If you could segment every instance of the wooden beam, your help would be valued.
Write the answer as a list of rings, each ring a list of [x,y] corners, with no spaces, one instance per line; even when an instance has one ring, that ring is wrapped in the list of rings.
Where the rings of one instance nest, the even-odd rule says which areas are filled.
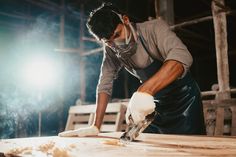
[[[215,95],[219,92],[217,91],[202,91],[201,94],[203,96],[208,96]],[[236,93],[236,88],[232,88],[231,90],[230,88],[230,93]]]
[[[65,32],[65,17],[63,13],[60,17],[60,30],[59,43],[59,47],[63,49],[64,47],[64,38],[65,34],[64,36]]]
[[[102,43],[94,38],[86,37],[82,37],[83,42],[84,41],[87,41],[94,42],[100,45],[102,45]]]
[[[155,10],[156,18],[159,19],[161,15],[160,14],[160,8],[159,10],[160,6],[159,4],[161,3],[159,1],[161,0],[155,0]]]
[[[63,7],[63,5],[61,4],[61,6],[58,4],[50,0],[38,0],[40,1],[47,4],[48,5],[56,8],[62,8],[62,9],[65,9],[65,7]],[[62,2],[61,3],[62,3]]]
[[[34,20],[34,18],[30,16],[24,15],[18,15],[10,13],[8,13],[0,11],[0,15],[14,18],[25,20]]]
[[[227,34],[227,27],[226,16],[225,12],[221,12],[221,8],[216,4],[216,2],[219,3],[224,6],[224,0],[213,0],[212,3],[212,11],[213,19],[215,34],[216,55],[217,61],[217,75],[218,79],[219,91],[217,94],[217,99],[228,99],[231,97],[230,95],[229,78],[229,74],[228,55]]]
[[[173,0],[155,0],[155,5],[156,17],[159,18],[161,17],[162,18],[170,25],[173,25],[174,23],[174,4]]]
[[[80,99],[82,102],[82,104],[85,100],[86,96],[86,84],[85,79],[86,81],[85,74],[85,62],[81,56],[80,58],[80,63],[79,61],[80,67],[79,65],[80,73]],[[84,6],[85,5],[81,4],[80,9],[81,12],[80,17],[80,32],[79,37],[80,49],[82,53],[85,50],[84,49],[84,42],[82,38],[84,35]],[[83,54],[81,53],[81,55]]]
[[[56,13],[60,13],[62,11],[62,7],[58,6],[60,5],[56,6],[57,5],[52,6],[45,3],[43,3],[37,0],[24,0],[27,2],[42,8],[52,11]]]
[[[221,107],[225,107],[236,106],[236,99],[234,98],[230,98],[232,99],[218,100],[203,100],[203,104],[205,107],[214,108]]]
[[[80,48],[75,49],[73,48],[67,48],[59,49],[61,48],[54,49],[54,51],[64,53],[82,53],[79,55],[83,56],[87,56],[95,54],[100,52],[103,51],[103,47],[101,47],[99,48],[93,49],[89,51],[85,52]]]
[[[38,20],[36,19],[38,18],[34,17],[27,15],[21,14],[23,15],[19,15],[5,12],[0,12],[0,15],[13,18],[24,20],[29,20],[33,22],[35,22]],[[70,30],[73,31],[77,31],[77,28],[71,27],[73,26],[65,25],[64,23],[64,26],[65,28]],[[59,27],[60,27],[58,23],[52,23],[55,25]],[[9,24],[11,23],[9,22],[8,22]],[[13,22],[12,23],[13,25]]]
[[[199,18],[187,21],[177,24],[170,26],[171,29],[181,28],[182,27],[195,24],[206,21],[212,20],[213,17],[211,16],[207,16],[205,17]]]
[[[60,77],[60,81],[59,85],[60,89],[58,90],[60,90],[59,97],[60,101],[59,104],[60,102],[59,108],[60,108],[58,113],[57,113],[60,120],[59,121],[59,130],[60,132],[64,130],[64,125],[65,127],[64,121],[61,119],[63,119],[64,107],[65,103],[64,96],[65,96],[64,89],[65,86],[64,81],[64,77]],[[65,30],[65,18],[64,14],[61,14],[60,19],[60,24],[59,29],[60,27],[59,38],[59,45],[60,49],[64,49],[64,44],[65,36],[64,38]],[[62,66],[66,65],[65,64],[64,57],[64,53],[61,53],[60,56],[61,56],[60,58]],[[61,1],[61,7],[64,8],[65,6],[65,0],[61,0],[60,3]]]
[[[47,0],[40,0],[42,1],[34,0],[24,0],[27,2],[32,4],[33,5],[46,9],[52,12],[57,15],[60,14],[64,14],[75,19],[80,19],[80,17],[76,15],[74,15],[68,12],[66,8],[61,7],[61,6],[56,4],[56,3],[45,1]]]
[[[81,51],[78,47],[77,49],[73,48],[56,48],[58,49],[54,49],[54,51],[64,53],[80,53]]]
[[[92,50],[82,53],[81,56],[87,56],[95,54],[103,51],[103,47],[99,48],[93,49]]]
[[[202,18],[197,18],[192,20],[188,20],[184,22],[183,22],[170,26],[171,29],[176,29],[187,26],[199,23],[206,21],[212,20],[213,18],[213,16],[209,15],[210,16],[200,17]],[[227,15],[235,15],[235,10],[231,11],[228,11],[224,13]]]

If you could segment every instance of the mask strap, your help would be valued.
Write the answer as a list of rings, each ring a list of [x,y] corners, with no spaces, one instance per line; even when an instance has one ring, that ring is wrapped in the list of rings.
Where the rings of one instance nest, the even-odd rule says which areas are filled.
[[[125,43],[128,44],[130,39],[131,39],[131,34],[128,38],[127,29],[125,25],[124,24],[125,32]]]
[[[125,25],[124,25],[125,29],[125,43],[128,44],[131,38],[131,33],[128,38],[127,29]],[[123,24],[124,24],[124,21],[121,14],[118,13],[112,10],[111,11],[117,15],[120,19]]]
[[[137,41],[137,39],[138,38],[136,33],[138,33],[138,31],[135,31],[135,30],[131,23],[129,23],[129,27],[130,27],[132,35],[132,33],[135,41]],[[132,36],[130,35],[130,36]],[[131,37],[130,38],[131,38]]]
[[[132,36],[131,33],[132,33],[131,31],[128,38],[127,31],[126,32],[126,43],[127,45],[130,41]],[[126,27],[125,25],[125,29],[126,31]]]
[[[122,18],[122,15],[112,10],[111,11],[117,15],[120,19],[123,24],[124,22]]]

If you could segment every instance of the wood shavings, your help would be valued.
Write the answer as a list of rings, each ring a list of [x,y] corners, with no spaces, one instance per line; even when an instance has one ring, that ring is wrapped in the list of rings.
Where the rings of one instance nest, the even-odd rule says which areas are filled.
[[[76,144],[70,144],[69,147],[72,148],[76,148]]]
[[[121,140],[113,139],[111,140],[107,140],[103,141],[103,144],[109,145],[122,146],[126,146],[124,144],[119,141]]]
[[[11,154],[0,154],[1,155],[3,155],[0,157],[22,157],[17,155]]]
[[[6,153],[5,154],[19,155],[20,154],[31,154],[32,152],[32,147],[25,147],[21,148],[14,148],[10,150]]]
[[[50,149],[51,151],[55,145],[55,142],[51,141],[45,144],[40,145],[38,150],[41,151],[45,153],[49,153]]]
[[[52,156],[55,157],[69,157],[68,152],[63,148],[58,148],[56,147],[53,151]]]
[[[30,155],[35,153],[38,154],[40,152],[44,153],[48,155],[52,155],[56,154],[55,157],[58,156],[58,157],[62,157],[64,156],[63,155],[68,154],[66,152],[59,148],[55,147],[55,142],[51,141],[50,140],[49,142],[42,144],[37,147],[34,148],[34,149],[31,147],[24,147],[16,148],[12,149],[5,154],[14,155]],[[64,154],[61,156],[59,156],[60,152],[62,154]],[[65,157],[67,157],[66,155]]]

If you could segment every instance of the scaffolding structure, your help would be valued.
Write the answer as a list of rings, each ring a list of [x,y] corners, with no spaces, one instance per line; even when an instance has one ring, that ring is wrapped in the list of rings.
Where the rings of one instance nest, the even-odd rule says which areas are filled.
[[[170,24],[172,29],[175,30],[186,26],[193,25],[205,21],[213,20],[215,36],[216,57],[217,67],[217,79],[218,81],[217,86],[210,91],[203,91],[202,94],[204,106],[205,119],[209,135],[236,135],[236,99],[231,97],[232,93],[236,93],[236,88],[230,88],[229,79],[229,70],[228,55],[227,32],[227,25],[226,16],[229,15],[235,14],[235,11],[231,10],[225,6],[225,0],[211,0],[211,9],[212,15],[190,20],[175,24],[174,17],[174,0],[154,0],[155,8],[156,18],[163,18]],[[54,49],[62,55],[65,53],[79,53],[81,59],[79,68],[82,73],[84,72],[85,64],[82,58],[85,56],[87,56],[102,52],[103,48],[102,46],[98,48],[85,52],[84,45],[84,41],[97,42],[97,41],[84,35],[85,28],[84,27],[84,23],[85,19],[84,14],[84,7],[81,2],[80,14],[80,18],[66,11],[65,6],[65,0],[61,0],[61,5],[51,1],[41,0],[40,1],[34,0],[24,0],[32,5],[46,9],[53,12],[59,16],[60,16],[60,23],[59,48]],[[76,19],[80,20],[80,35],[78,38],[78,42],[80,43],[80,47],[75,49],[73,48],[66,48],[64,34],[65,36],[65,16],[69,16]],[[86,81],[85,75],[82,74],[80,79],[80,100],[84,103],[86,95],[85,79]],[[27,15],[19,15],[3,12],[0,11],[0,15],[19,19],[30,20],[35,20],[33,16]],[[127,98],[128,95],[127,82],[127,75],[124,84],[125,88],[124,92]],[[63,104],[63,80],[61,83],[61,100]],[[204,97],[211,97],[211,99],[205,100]],[[60,124],[60,127],[63,128],[64,124]]]

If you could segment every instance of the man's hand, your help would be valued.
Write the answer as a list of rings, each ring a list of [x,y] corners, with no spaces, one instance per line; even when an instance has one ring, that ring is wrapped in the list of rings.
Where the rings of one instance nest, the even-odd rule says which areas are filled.
[[[63,137],[72,137],[77,136],[81,137],[90,136],[97,136],[99,132],[99,129],[95,126],[91,126],[89,127],[83,128],[74,130],[66,131],[59,133],[58,136]]]
[[[128,124],[130,123],[129,116],[131,115],[132,118],[134,122],[134,124],[137,124],[142,121],[146,119],[145,118],[147,115],[152,113],[155,109],[155,105],[153,96],[147,93],[139,92],[135,92],[132,96],[130,100],[127,108],[126,117],[126,123]]]

